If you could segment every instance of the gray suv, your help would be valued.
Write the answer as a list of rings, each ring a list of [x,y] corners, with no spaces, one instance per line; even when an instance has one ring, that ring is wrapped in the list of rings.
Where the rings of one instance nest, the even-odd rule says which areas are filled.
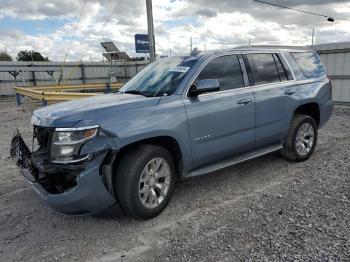
[[[303,161],[309,158],[316,146],[318,129],[326,123],[332,114],[331,84],[326,75],[326,71],[317,54],[311,50],[297,50],[249,48],[220,51],[204,52],[191,56],[166,58],[150,64],[122,87],[119,92],[52,105],[34,111],[31,121],[34,129],[32,150],[28,148],[17,130],[12,139],[11,153],[25,178],[29,181],[40,198],[52,208],[61,212],[72,214],[94,214],[104,210],[115,203],[119,204],[126,214],[144,219],[156,216],[167,206],[173,193],[175,181],[212,172],[246,160],[277,151],[285,158],[292,161]]]

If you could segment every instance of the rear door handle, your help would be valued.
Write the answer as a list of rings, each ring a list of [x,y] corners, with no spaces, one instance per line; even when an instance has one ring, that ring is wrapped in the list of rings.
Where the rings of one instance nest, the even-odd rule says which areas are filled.
[[[293,90],[287,90],[283,93],[286,95],[292,95],[296,92]]]
[[[237,104],[241,105],[245,105],[252,102],[253,100],[250,98],[246,98],[248,99],[242,99],[237,101]]]

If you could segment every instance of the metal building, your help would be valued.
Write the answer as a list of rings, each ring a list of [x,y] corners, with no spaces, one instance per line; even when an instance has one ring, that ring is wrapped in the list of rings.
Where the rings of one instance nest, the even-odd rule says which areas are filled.
[[[324,44],[313,46],[318,52],[320,56],[322,61],[325,65],[327,69],[327,73],[332,82],[333,90],[332,94],[333,96],[333,101],[338,102],[345,102],[350,103],[350,42],[345,42],[341,43],[334,43]]]

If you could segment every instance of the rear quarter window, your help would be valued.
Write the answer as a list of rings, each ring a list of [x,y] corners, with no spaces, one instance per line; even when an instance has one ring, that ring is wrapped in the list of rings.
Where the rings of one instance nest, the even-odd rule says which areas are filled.
[[[250,83],[253,85],[258,85],[276,82],[280,82],[281,81],[278,69],[273,54],[269,53],[258,53],[256,54],[247,54],[246,56],[247,60],[247,64],[249,64],[250,68],[248,71],[250,71],[249,76]]]
[[[291,53],[292,56],[298,64],[300,68],[304,75],[307,79],[318,78],[326,76],[326,70],[319,57],[315,52],[294,52],[296,53]]]

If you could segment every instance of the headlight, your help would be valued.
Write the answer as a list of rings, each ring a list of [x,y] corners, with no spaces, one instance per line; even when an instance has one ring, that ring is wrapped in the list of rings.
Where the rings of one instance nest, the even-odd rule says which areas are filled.
[[[92,126],[77,128],[56,128],[53,137],[52,142],[51,159],[53,163],[72,163],[81,161],[86,159],[88,156],[79,155],[79,151],[82,145],[88,141],[96,137],[98,133],[99,126]]]

